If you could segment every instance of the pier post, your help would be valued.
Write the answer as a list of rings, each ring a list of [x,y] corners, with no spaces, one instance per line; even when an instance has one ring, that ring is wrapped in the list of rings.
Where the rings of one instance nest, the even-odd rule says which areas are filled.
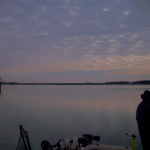
[[[132,139],[132,150],[136,150],[136,137],[138,137],[134,134],[131,135]]]

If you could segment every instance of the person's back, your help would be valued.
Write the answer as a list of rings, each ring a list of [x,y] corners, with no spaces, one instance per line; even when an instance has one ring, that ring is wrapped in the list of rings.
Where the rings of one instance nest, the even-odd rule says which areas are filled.
[[[150,91],[146,90],[144,93],[144,94],[141,95],[141,97],[143,100],[139,105],[137,109],[136,116],[136,118],[138,126],[140,136],[141,140],[141,143],[143,147],[143,150],[150,150]]]

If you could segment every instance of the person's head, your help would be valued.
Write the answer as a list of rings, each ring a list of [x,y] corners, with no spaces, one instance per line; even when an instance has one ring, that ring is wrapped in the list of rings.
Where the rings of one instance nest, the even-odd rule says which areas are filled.
[[[150,91],[148,90],[146,90],[146,92],[145,90],[143,94],[141,94],[141,99],[145,100],[149,100],[150,102]]]

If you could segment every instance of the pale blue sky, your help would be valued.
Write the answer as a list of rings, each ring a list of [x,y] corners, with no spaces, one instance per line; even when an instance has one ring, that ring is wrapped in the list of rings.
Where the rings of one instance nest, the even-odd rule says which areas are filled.
[[[0,3],[0,74],[4,79],[5,81],[28,82],[99,82],[125,80],[133,81],[138,80],[150,80],[150,27],[150,4],[149,0],[1,0]]]

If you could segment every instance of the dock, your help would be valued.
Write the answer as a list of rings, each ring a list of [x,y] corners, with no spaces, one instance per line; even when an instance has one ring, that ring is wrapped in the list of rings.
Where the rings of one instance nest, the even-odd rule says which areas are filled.
[[[89,145],[84,148],[84,150],[132,150],[132,148],[124,146],[108,145],[106,144],[93,144],[93,143]]]

